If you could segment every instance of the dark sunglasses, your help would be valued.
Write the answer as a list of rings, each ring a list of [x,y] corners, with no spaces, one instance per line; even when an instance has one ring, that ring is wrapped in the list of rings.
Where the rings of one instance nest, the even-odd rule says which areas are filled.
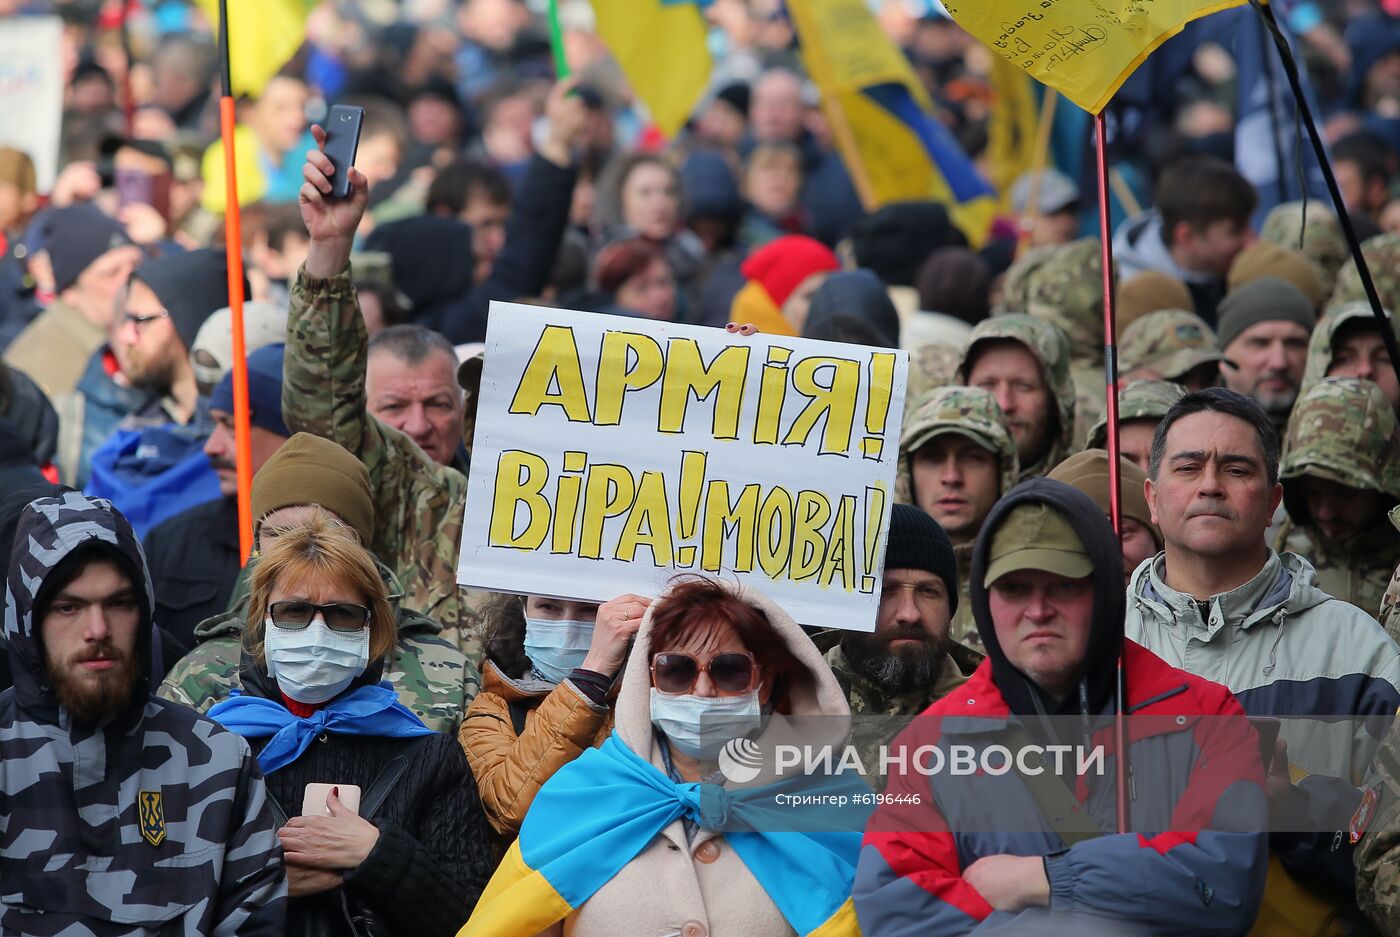
[[[675,695],[689,693],[694,687],[701,672],[706,672],[717,692],[740,693],[752,690],[760,668],[749,653],[729,652],[717,654],[703,665],[691,654],[666,652],[655,654],[652,659],[651,670],[654,686],[663,693]]]
[[[371,616],[370,609],[356,604],[338,603],[319,605],[302,601],[284,601],[269,604],[269,613],[274,625],[285,630],[300,630],[306,628],[320,612],[329,630],[340,632],[355,632],[365,627]]]

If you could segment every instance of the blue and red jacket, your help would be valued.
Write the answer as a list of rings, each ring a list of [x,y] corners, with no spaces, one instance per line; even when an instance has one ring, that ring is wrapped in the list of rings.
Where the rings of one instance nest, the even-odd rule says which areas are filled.
[[[1102,835],[1062,837],[1054,831],[1064,817],[1049,817],[1018,772],[970,774],[890,772],[885,801],[868,823],[854,887],[855,905],[865,937],[921,937],[1014,930],[1038,920],[1048,923],[1063,915],[1130,922],[1136,932],[1205,935],[1246,934],[1258,913],[1267,869],[1267,805],[1258,736],[1227,689],[1172,667],[1139,645],[1125,641],[1131,791],[1129,834],[1116,834],[1114,718],[1111,709],[1089,721],[1087,747],[1104,746],[1106,771],[1077,776],[1073,792],[1057,778],[1069,813],[1085,812]],[[934,745],[950,758],[953,745],[984,749],[1030,738],[994,683],[990,659],[957,691],[933,704],[896,742],[890,756]],[[1050,889],[1049,906],[998,912],[961,875],[979,858],[994,855],[1043,856]]]

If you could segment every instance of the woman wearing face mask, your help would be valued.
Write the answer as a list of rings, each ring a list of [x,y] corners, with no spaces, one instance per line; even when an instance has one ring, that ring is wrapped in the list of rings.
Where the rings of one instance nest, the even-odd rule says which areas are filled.
[[[242,690],[210,710],[209,716],[248,740],[261,766],[275,813],[287,818],[279,833],[288,870],[289,896],[287,935],[357,934],[452,935],[467,919],[493,866],[489,831],[470,770],[455,740],[428,730],[381,679],[385,657],[395,643],[395,620],[383,582],[370,555],[319,507],[307,525],[281,535],[252,572],[248,624],[240,673]]]
[[[499,596],[485,611],[488,628],[481,689],[463,719],[459,738],[478,784],[487,817],[498,833],[514,837],[539,787],[562,766],[585,750],[601,743],[611,729],[615,679],[626,658],[627,649],[651,600],[628,593],[601,605],[532,596]]]
[[[561,768],[541,790],[464,934],[474,937],[524,937],[535,934],[586,937],[623,934],[734,935],[858,935],[850,894],[861,836],[858,821],[847,832],[803,833],[801,822],[777,832],[771,820],[732,837],[720,831],[729,816],[742,816],[743,786],[728,782],[720,752],[736,737],[772,741],[793,727],[792,717],[829,716],[805,722],[804,740],[840,746],[850,711],[839,685],[812,642],[780,607],[749,587],[705,578],[678,579],[650,608],[629,656],[616,707],[616,728],[604,744]],[[537,896],[541,880],[571,907]],[[759,789],[751,802],[773,804],[774,795]],[[843,782],[870,792],[857,778]],[[716,813],[706,803],[729,805]]]

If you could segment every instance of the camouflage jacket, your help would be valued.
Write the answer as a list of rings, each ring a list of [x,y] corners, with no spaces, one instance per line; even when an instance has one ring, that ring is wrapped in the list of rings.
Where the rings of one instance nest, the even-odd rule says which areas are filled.
[[[975,650],[980,654],[983,650],[983,643],[973,616],[970,595],[970,572],[971,558],[975,542],[971,541],[966,543],[954,545],[954,554],[959,570],[959,597],[957,610],[952,618],[950,635],[953,640]]]
[[[958,379],[965,383],[972,351],[979,342],[994,340],[1013,340],[1026,346],[1041,364],[1043,378],[1052,398],[1057,420],[1057,433],[1046,456],[1033,465],[1020,465],[1018,480],[1041,477],[1074,452],[1073,441],[1076,424],[1076,388],[1071,374],[1069,341],[1062,330],[1053,324],[1028,315],[1013,314],[985,319],[977,325],[964,347],[958,369]]]
[[[1400,235],[1383,233],[1372,237],[1362,244],[1362,252],[1375,285],[1383,308],[1394,311],[1400,308]],[[1349,256],[1339,271],[1328,307],[1350,302],[1367,302],[1367,297],[1354,261]]]
[[[1382,597],[1379,621],[1388,634],[1400,641],[1400,616],[1400,566],[1398,564]],[[1400,532],[1400,505],[1390,511],[1388,516],[1393,527]]]
[[[376,505],[376,527],[370,549],[397,573],[408,604],[449,629],[460,629],[462,648],[474,662],[481,658],[480,625],[456,581],[467,479],[457,470],[436,464],[406,436],[368,415],[365,385],[368,339],[349,270],[333,278],[312,278],[299,271],[290,302],[282,397],[284,422],[292,433],[307,432],[332,440],[359,457],[368,470]]]
[[[127,707],[90,728],[75,724],[55,698],[33,616],[35,601],[49,573],[76,549],[97,541],[117,549],[143,578],[136,586],[142,621],[134,654],[146,673],[152,668],[153,597],[141,550],[127,521],[106,502],[70,492],[33,503],[21,514],[16,542],[29,545],[12,558],[7,588],[5,630],[14,689],[0,697],[0,795],[4,804],[0,825],[0,933],[36,935],[281,935],[285,921],[287,888],[273,815],[262,776],[246,741],[188,709],[151,696],[142,676]]]
[[[847,697],[852,715],[917,716],[937,700],[963,684],[983,658],[983,654],[953,642],[942,664],[934,684],[896,697],[887,696],[873,681],[855,672],[838,643],[826,653],[825,659]]]
[[[1280,204],[1269,212],[1260,231],[1260,239],[1290,249],[1299,250],[1317,264],[1324,276],[1324,284],[1333,284],[1339,270],[1349,257],[1349,250],[1337,216],[1326,201],[1313,200],[1306,205],[1300,201]]]
[[[1400,719],[1395,719],[1378,751],[1350,831],[1352,838],[1360,836],[1353,853],[1356,876],[1356,897],[1359,907],[1384,934],[1400,934]]]
[[[467,707],[480,689],[480,672],[454,643],[441,636],[442,626],[428,617],[402,607],[399,586],[391,571],[379,564],[398,618],[398,640],[384,673],[397,692],[402,703],[418,715],[429,728],[447,734],[456,733]],[[239,672],[247,609],[247,594],[235,595],[235,605],[230,611],[202,622],[194,631],[199,644],[170,670],[157,694],[205,713],[240,685]]]
[[[1103,365],[1103,294],[1102,255],[1098,237],[1087,237],[1054,248],[1051,254],[1028,276],[1025,312],[1060,328],[1069,340],[1071,367],[1100,374],[1099,398],[1103,396],[1101,369]]]
[[[1346,543],[1332,542],[1313,525],[1303,487],[1304,478],[1318,478],[1363,491],[1380,492],[1392,505],[1400,501],[1400,429],[1389,403],[1376,384],[1352,378],[1328,377],[1314,383],[1299,398],[1289,419],[1279,477],[1283,484],[1283,502],[1289,517],[1276,534],[1277,551],[1287,550],[1308,558],[1317,572],[1317,582],[1321,590],[1374,616],[1380,613],[1381,598],[1400,549],[1400,535],[1382,518]]]

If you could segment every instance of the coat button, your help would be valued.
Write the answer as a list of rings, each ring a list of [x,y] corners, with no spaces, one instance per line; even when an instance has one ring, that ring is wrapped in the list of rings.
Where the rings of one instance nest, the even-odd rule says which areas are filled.
[[[707,864],[715,862],[718,858],[720,854],[720,849],[718,844],[713,840],[709,840],[702,844],[696,849],[695,854],[696,859],[701,862]]]
[[[699,921],[692,920],[686,922],[681,929],[682,937],[706,937],[707,933],[705,926]]]

